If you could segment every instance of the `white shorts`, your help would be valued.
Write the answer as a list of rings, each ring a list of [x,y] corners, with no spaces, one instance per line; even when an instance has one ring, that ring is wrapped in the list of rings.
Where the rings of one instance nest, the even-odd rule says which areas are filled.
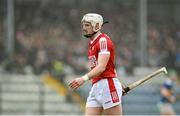
[[[121,84],[118,79],[119,78],[112,78],[110,79],[103,79],[99,81],[94,84],[93,85],[90,92],[88,97],[87,100],[86,107],[103,107],[104,110],[115,106],[120,104],[121,102],[122,92],[122,88]]]

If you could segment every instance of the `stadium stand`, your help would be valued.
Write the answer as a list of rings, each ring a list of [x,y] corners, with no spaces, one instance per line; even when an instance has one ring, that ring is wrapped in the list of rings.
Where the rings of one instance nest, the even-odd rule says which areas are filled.
[[[1,115],[55,115],[59,114],[63,115],[72,114],[81,114],[80,108],[76,107],[79,105],[77,103],[69,102],[67,102],[66,96],[63,95],[50,86],[47,86],[44,82],[44,76],[31,75],[13,74],[1,74],[0,77],[0,107]]]

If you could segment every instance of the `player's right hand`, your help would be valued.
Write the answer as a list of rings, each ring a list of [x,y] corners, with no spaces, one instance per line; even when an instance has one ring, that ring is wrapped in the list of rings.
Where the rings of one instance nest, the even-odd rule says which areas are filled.
[[[77,78],[73,80],[68,84],[70,88],[74,90],[78,88],[82,85],[83,85],[84,81],[83,78],[79,77],[81,78]]]

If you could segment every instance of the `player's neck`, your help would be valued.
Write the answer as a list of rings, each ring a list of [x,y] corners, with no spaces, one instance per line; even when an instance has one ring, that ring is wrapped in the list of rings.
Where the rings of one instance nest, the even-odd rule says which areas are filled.
[[[99,30],[97,33],[93,35],[90,39],[93,41],[97,38],[97,35],[98,37],[101,32]]]

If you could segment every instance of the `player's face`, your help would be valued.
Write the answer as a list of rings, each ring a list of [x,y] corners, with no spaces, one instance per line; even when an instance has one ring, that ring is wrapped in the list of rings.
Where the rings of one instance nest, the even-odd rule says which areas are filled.
[[[90,36],[94,33],[93,28],[90,22],[82,22],[82,28],[83,34],[85,37],[89,37]]]

